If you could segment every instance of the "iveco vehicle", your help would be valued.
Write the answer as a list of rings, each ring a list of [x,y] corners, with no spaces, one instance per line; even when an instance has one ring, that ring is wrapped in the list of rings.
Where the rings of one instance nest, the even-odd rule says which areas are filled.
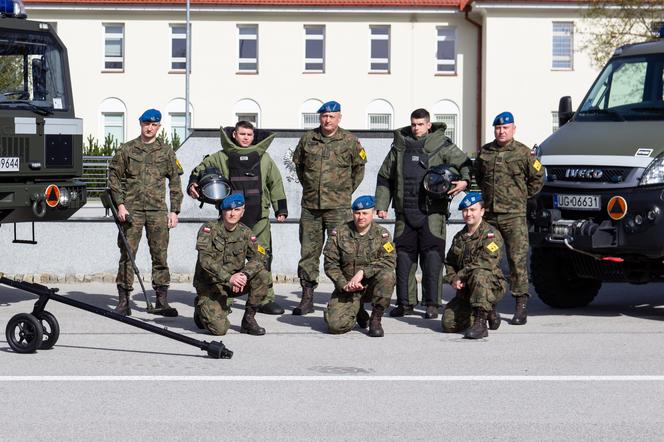
[[[75,118],[66,48],[48,23],[25,20],[19,4],[3,0],[0,3],[0,110],[0,224],[40,220],[62,220],[68,218],[86,202],[86,192],[84,184],[76,179],[82,175],[82,120]]]
[[[571,97],[562,97],[559,106],[560,128],[541,144],[538,152],[546,169],[546,180],[543,190],[536,198],[536,207],[531,203],[528,215],[531,226],[531,272],[536,291],[544,302],[555,307],[575,307],[587,305],[591,302],[604,282],[627,282],[637,284],[664,280],[664,37],[659,40],[625,46],[617,49],[576,111],[572,112]]]

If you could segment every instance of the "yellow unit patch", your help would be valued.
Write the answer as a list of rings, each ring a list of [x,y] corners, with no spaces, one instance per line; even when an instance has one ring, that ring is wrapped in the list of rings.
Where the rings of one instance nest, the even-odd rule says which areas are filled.
[[[179,175],[182,175],[184,172],[183,168],[179,160],[177,158],[176,161],[176,165],[178,172]]]
[[[394,246],[390,243],[392,242],[386,242],[383,246],[384,249],[389,253],[390,253],[394,251]]]
[[[265,255],[266,253],[266,249],[262,246],[260,245],[261,244],[257,245],[257,251],[262,254]]]
[[[539,172],[542,166],[541,162],[537,159],[536,159],[533,164],[533,166],[537,172]]]
[[[494,242],[493,241],[488,245],[486,247],[491,253],[495,253],[498,249],[499,251],[499,246]]]
[[[360,156],[362,160],[366,160],[367,154],[366,156],[366,152],[364,148],[361,148],[360,152],[359,150],[359,156]]]

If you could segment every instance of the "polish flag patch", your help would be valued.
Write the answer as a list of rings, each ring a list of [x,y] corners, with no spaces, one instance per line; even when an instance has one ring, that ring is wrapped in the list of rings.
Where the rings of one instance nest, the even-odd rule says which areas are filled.
[[[210,233],[211,229],[210,228],[206,226],[207,227],[203,227],[203,229],[202,229],[204,233]]]
[[[492,239],[496,236],[495,235],[494,233],[488,233],[487,236],[487,238]]]
[[[251,240],[252,242],[256,242],[257,238],[256,236],[251,236]]]

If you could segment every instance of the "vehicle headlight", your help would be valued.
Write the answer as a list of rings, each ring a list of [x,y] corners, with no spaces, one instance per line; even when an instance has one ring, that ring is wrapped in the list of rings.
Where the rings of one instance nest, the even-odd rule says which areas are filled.
[[[640,181],[639,185],[647,185],[660,184],[664,183],[664,155],[660,155],[653,160],[646,169],[643,174]]]
[[[70,192],[65,188],[61,188],[60,193],[59,203],[61,206],[66,208],[69,207],[70,201]]]

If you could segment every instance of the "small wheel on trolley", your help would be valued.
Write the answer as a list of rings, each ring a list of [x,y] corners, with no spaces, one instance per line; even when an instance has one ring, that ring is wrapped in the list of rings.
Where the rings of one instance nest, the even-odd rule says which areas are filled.
[[[43,350],[50,349],[55,345],[59,337],[60,331],[59,323],[58,322],[54,315],[47,311],[43,311],[34,315],[40,322],[43,330],[43,339],[39,348]]]
[[[31,314],[22,313],[14,316],[9,320],[6,329],[6,338],[9,345],[16,353],[34,353],[42,345],[43,339],[43,330],[41,321]]]

